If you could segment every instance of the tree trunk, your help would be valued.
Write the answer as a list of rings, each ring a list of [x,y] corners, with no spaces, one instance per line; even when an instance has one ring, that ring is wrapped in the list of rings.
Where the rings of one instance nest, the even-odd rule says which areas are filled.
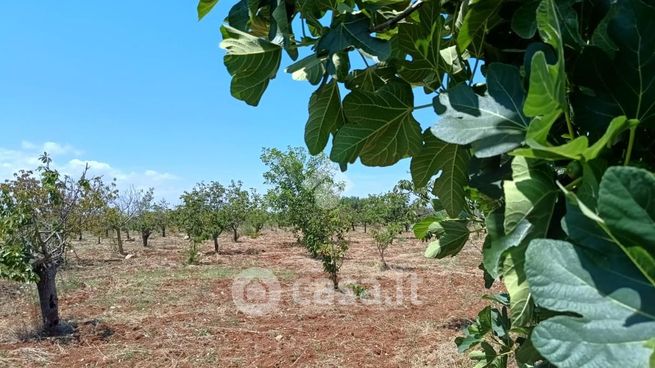
[[[124,255],[125,253],[123,249],[123,243],[121,235],[121,231],[120,227],[118,227],[114,230],[116,230],[117,240],[117,245],[119,254]]]
[[[367,222],[363,223],[364,229],[364,233],[368,232],[367,231],[367,223],[365,223]]]
[[[97,238],[97,244],[100,244],[101,242],[101,238],[99,235]]]
[[[333,284],[334,290],[338,290],[339,289],[338,284],[338,278],[336,273],[330,273],[330,278]]]
[[[83,234],[82,230],[80,230],[78,236],[78,241],[82,241],[83,239]]]
[[[214,235],[213,237],[215,252],[217,255],[219,252],[219,248],[218,235]]]
[[[383,250],[379,250],[380,260],[381,260],[380,269],[384,271],[384,270],[388,270],[389,268],[384,257],[384,252]]]
[[[146,230],[141,232],[142,239],[142,243],[144,247],[147,247],[148,245],[148,240],[151,233],[151,231],[150,230]]]
[[[161,227],[162,237],[166,237],[166,227],[164,226]]]
[[[110,230],[108,229],[106,229],[105,232],[105,238],[109,238],[109,234]]]
[[[132,240],[130,236],[129,229],[126,228],[125,230],[126,234],[126,239],[129,240],[127,241]]]
[[[43,328],[44,332],[48,335],[57,335],[61,332],[58,305],[58,301],[55,276],[58,268],[54,265],[50,264],[46,265],[40,266],[35,270],[39,278],[37,285],[42,318]]]
[[[238,228],[234,227],[233,230],[233,238],[234,242],[238,242],[239,235],[238,232]]]
[[[352,231],[354,232],[356,230],[355,227],[355,223],[353,223],[355,222],[351,223]]]
[[[404,224],[405,228],[405,232],[409,232],[409,224],[407,223]]]

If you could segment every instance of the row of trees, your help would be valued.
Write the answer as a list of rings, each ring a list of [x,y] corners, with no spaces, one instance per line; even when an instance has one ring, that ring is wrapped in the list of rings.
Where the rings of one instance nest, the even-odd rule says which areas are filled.
[[[97,237],[99,243],[102,237],[111,237],[115,252],[125,255],[123,234],[131,242],[130,231],[137,232],[145,248],[152,234],[159,231],[164,238],[170,226],[185,233],[190,241],[188,262],[196,262],[198,245],[207,240],[213,241],[215,253],[219,253],[219,236],[228,230],[236,243],[245,225],[256,236],[268,222],[291,229],[313,257],[321,261],[336,289],[338,285],[338,274],[348,247],[344,234],[358,226],[371,229],[380,255],[382,267],[387,269],[384,252],[402,228],[406,229],[417,217],[422,207],[420,196],[412,201],[412,195],[401,183],[390,192],[365,198],[340,197],[344,185],[334,179],[334,168],[325,156],[309,157],[303,148],[291,148],[285,152],[275,149],[265,149],[262,158],[268,169],[263,176],[271,188],[264,196],[253,189],[245,190],[241,181],[231,181],[227,187],[216,181],[199,183],[181,195],[181,203],[173,209],[165,200],[156,201],[153,188],[142,190],[131,187],[119,192],[114,181],[106,183],[100,177],[88,178],[86,169],[78,179],[63,175],[50,167],[51,159],[45,154],[41,159],[43,164],[35,171],[20,171],[13,179],[0,184],[0,277],[18,281],[37,282],[45,332],[53,335],[64,331],[59,319],[55,276],[60,265],[64,262],[73,237],[81,240],[84,232]]]

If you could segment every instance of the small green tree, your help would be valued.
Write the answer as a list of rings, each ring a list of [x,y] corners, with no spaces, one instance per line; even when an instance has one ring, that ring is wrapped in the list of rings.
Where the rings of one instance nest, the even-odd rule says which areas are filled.
[[[361,198],[353,196],[341,198],[341,205],[347,220],[350,224],[350,229],[354,232],[356,229],[356,225],[363,224],[363,208],[364,202]]]
[[[263,174],[267,183],[273,185],[268,194],[272,205],[278,212],[282,221],[292,226],[299,236],[299,240],[312,256],[321,260],[324,270],[329,274],[335,288],[338,288],[338,273],[348,247],[343,234],[350,225],[340,205],[340,194],[344,184],[334,181],[334,166],[323,156],[308,157],[303,148],[291,148],[285,152],[274,149],[265,149],[261,159],[270,169]]]
[[[63,260],[69,245],[69,238],[75,229],[70,222],[72,214],[89,188],[85,169],[79,179],[63,176],[50,167],[51,159],[45,154],[40,158],[43,165],[37,168],[37,174],[30,171],[21,171],[14,175],[14,179],[0,184],[0,277],[23,282],[29,281],[36,282],[39,299],[44,332],[48,335],[55,335],[70,331],[68,327],[60,321],[57,289],[55,279],[59,267]]]
[[[154,221],[156,226],[161,232],[161,237],[166,237],[166,231],[171,222],[172,212],[169,203],[164,199],[162,199],[153,206],[154,217]]]
[[[233,241],[237,243],[239,236],[239,228],[247,221],[251,209],[251,205],[248,191],[243,189],[242,188],[242,181],[232,181],[225,191],[225,206],[224,206],[226,225],[233,232]]]
[[[386,270],[389,268],[384,257],[386,251],[391,245],[398,235],[401,230],[403,225],[396,223],[391,223],[384,226],[373,228],[371,232],[373,238],[375,242],[376,248],[380,257],[380,270]]]
[[[257,237],[260,233],[264,226],[268,223],[270,219],[270,215],[268,209],[268,203],[255,189],[251,189],[251,192],[249,198],[249,208],[247,216],[247,224],[252,228],[253,232],[253,237]]]
[[[228,215],[226,209],[226,189],[218,182],[213,181],[209,183],[199,183],[189,192],[184,192],[181,197],[182,204],[176,209],[176,221],[179,227],[185,231],[189,238],[194,248],[204,240],[213,239],[215,252],[219,253],[219,243],[218,239],[221,234],[228,226]]]
[[[142,246],[147,247],[150,236],[157,226],[156,217],[153,201],[154,199],[154,189],[151,188],[144,192],[138,192],[136,200],[136,212],[133,219],[131,222],[131,226],[140,233],[142,240]]]

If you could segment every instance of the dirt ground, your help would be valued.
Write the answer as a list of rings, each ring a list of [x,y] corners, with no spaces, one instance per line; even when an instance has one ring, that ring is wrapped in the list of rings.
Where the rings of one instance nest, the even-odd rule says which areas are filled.
[[[32,338],[39,316],[34,286],[0,281],[0,367],[37,367],[44,366],[87,367],[434,367],[458,368],[471,366],[465,355],[458,354],[453,340],[485,304],[481,297],[487,292],[479,269],[481,240],[475,236],[458,257],[441,260],[424,259],[422,255],[425,245],[406,232],[388,251],[386,257],[391,270],[380,271],[376,250],[369,236],[360,231],[348,234],[351,246],[341,272],[341,291],[333,291],[318,261],[308,257],[304,249],[296,246],[292,234],[269,230],[256,239],[242,237],[237,244],[224,237],[220,254],[213,254],[213,244],[203,244],[199,265],[185,265],[187,242],[178,236],[154,237],[147,249],[138,242],[127,242],[126,249],[133,257],[124,259],[113,254],[108,239],[98,246],[93,240],[77,242],[69,264],[59,275],[60,314],[76,328],[76,333],[68,338]],[[251,268],[267,269],[248,271],[244,275],[264,275],[271,271],[275,278],[257,282],[234,282],[245,278],[241,272]],[[357,299],[353,289],[366,290]]]

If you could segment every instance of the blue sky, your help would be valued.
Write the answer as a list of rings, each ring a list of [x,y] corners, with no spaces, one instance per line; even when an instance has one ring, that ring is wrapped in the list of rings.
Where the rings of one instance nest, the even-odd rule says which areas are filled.
[[[232,98],[229,93],[230,78],[222,62],[224,52],[218,46],[220,41],[219,26],[233,1],[223,1],[201,22],[196,21],[196,1],[120,2],[82,1],[23,1],[3,2],[0,6],[0,166],[0,179],[4,179],[17,169],[34,167],[36,154],[46,147],[53,154],[55,162],[64,170],[74,170],[88,160],[102,175],[118,177],[121,185],[154,186],[159,195],[173,200],[184,190],[201,180],[242,180],[246,186],[264,190],[262,175],[264,168],[259,159],[262,147],[302,146],[308,99],[313,89],[308,83],[294,81],[282,70],[270,85],[259,106],[254,108]],[[409,178],[409,161],[405,160],[391,168],[372,168],[354,165],[345,173],[349,196],[388,191],[400,178]],[[425,128],[437,119],[429,108],[415,115]],[[416,105],[430,101],[425,98]]]

